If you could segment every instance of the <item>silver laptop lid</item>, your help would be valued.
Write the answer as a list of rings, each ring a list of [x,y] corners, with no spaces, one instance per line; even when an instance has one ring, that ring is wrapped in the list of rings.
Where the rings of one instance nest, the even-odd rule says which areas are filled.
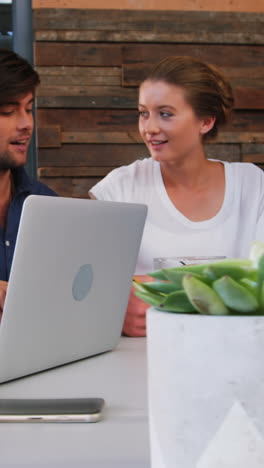
[[[113,349],[119,341],[147,211],[146,205],[30,195],[25,201],[22,214],[0,330],[0,382],[23,376]]]

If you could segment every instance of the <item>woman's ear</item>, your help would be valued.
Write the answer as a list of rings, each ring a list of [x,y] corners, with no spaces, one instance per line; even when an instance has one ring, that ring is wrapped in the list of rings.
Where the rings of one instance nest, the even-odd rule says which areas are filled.
[[[203,117],[205,118],[201,119],[201,125],[200,132],[203,136],[204,135],[210,131],[213,127],[215,123],[216,119],[217,118],[213,116],[209,116],[207,117]]]

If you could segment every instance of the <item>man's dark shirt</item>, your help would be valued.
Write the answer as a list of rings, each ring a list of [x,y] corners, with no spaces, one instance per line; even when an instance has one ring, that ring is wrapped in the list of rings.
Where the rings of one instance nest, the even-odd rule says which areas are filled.
[[[12,170],[14,186],[14,193],[13,198],[8,210],[6,226],[5,232],[0,225],[0,280],[8,281],[13,257],[22,208],[25,199],[31,194],[56,196],[56,193],[45,185],[40,182],[30,178],[23,167]]]

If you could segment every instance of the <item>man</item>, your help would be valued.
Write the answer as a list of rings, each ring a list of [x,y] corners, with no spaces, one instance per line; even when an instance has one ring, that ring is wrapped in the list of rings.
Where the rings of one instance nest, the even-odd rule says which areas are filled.
[[[22,208],[24,201],[29,194],[49,195],[56,196],[55,192],[43,184],[29,177],[24,168],[26,162],[29,145],[34,126],[33,115],[33,105],[36,87],[40,82],[38,74],[27,61],[12,51],[0,48],[0,316],[1,316],[8,283]]]

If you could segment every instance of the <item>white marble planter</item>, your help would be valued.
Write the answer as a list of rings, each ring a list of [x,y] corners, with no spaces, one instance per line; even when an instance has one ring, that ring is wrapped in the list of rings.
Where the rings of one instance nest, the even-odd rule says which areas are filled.
[[[161,312],[151,308],[147,312],[148,377],[149,399],[151,456],[152,468],[264,468],[264,317],[186,315]]]

